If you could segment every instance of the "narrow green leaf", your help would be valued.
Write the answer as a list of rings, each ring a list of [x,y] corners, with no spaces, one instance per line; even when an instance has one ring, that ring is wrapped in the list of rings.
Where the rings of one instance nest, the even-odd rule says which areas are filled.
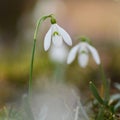
[[[104,101],[103,100],[100,96],[95,85],[90,81],[89,86],[90,84],[90,89],[94,96],[100,104],[104,105]]]

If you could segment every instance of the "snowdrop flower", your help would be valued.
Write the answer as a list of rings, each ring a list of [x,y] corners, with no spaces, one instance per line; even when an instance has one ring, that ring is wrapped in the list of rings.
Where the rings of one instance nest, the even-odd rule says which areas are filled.
[[[51,23],[52,23],[50,28],[46,34],[44,40],[44,48],[46,52],[50,47],[52,41],[55,46],[60,46],[62,43],[64,39],[64,41],[65,43],[70,46],[72,45],[72,41],[71,38],[67,32],[57,24],[55,19],[53,18],[51,18]]]
[[[69,64],[73,62],[78,52],[78,62],[81,67],[85,68],[87,66],[89,58],[89,53],[91,53],[93,58],[96,63],[96,64],[100,64],[100,58],[98,53],[96,49],[87,42],[83,41],[81,42],[75,46],[71,49],[68,55],[67,64]]]

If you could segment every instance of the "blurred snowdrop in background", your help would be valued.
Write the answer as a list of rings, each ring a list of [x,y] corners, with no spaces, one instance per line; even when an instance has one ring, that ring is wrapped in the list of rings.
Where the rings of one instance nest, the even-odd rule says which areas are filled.
[[[67,11],[64,9],[66,9],[66,5],[65,4],[62,0],[61,1],[51,0],[53,1],[45,0],[47,1],[42,0],[38,0],[35,7],[34,12],[34,14],[33,18],[37,18],[33,20],[35,20],[39,18],[41,16],[42,16],[54,13],[54,14],[58,19],[61,15],[62,11]]]

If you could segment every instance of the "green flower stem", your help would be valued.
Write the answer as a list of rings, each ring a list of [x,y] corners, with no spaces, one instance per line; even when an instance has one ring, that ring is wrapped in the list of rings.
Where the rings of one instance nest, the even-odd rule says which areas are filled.
[[[109,92],[109,83],[105,75],[104,70],[102,65],[98,66],[100,67],[100,71],[102,76],[102,80],[104,89],[104,99],[107,103],[108,102],[110,97]]]
[[[52,18],[52,14],[51,14],[47,16],[44,16],[37,21],[36,30],[35,28],[34,37],[33,46],[31,59],[30,70],[29,82],[29,86],[28,90],[29,98],[31,96],[32,92],[32,86],[33,82],[32,84],[33,80],[32,82],[33,70],[34,59],[35,53],[36,43],[38,31],[40,26],[42,23],[44,21],[48,18]]]
[[[64,83],[65,81],[65,71],[66,67],[65,64],[55,63],[55,68],[53,76],[53,81],[54,79],[56,83],[57,82]]]

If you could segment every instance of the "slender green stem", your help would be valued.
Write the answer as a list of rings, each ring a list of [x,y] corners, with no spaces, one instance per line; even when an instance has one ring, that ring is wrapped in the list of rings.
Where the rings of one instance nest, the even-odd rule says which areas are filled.
[[[33,70],[34,60],[35,52],[36,44],[37,36],[39,28],[43,21],[47,19],[47,18],[51,18],[52,17],[52,13],[51,15],[45,16],[44,16],[37,21],[36,30],[35,28],[34,37],[33,46],[31,60],[30,67],[30,71],[29,82],[29,86],[28,90],[29,98],[31,96],[32,92],[32,86],[33,82],[32,84],[33,80],[32,82]]]
[[[36,43],[36,39],[35,38],[33,45],[32,54],[30,67],[30,71],[29,84],[29,97],[31,95],[32,91],[32,81],[33,69],[34,58],[35,52]]]
[[[66,66],[59,63],[55,63],[55,68],[53,76],[53,80],[55,80],[55,82],[60,82],[61,83],[65,82],[65,68]]]
[[[100,66],[100,71],[102,76],[102,80],[104,89],[104,98],[106,102],[109,100],[109,83],[105,75],[105,74],[102,64]]]

